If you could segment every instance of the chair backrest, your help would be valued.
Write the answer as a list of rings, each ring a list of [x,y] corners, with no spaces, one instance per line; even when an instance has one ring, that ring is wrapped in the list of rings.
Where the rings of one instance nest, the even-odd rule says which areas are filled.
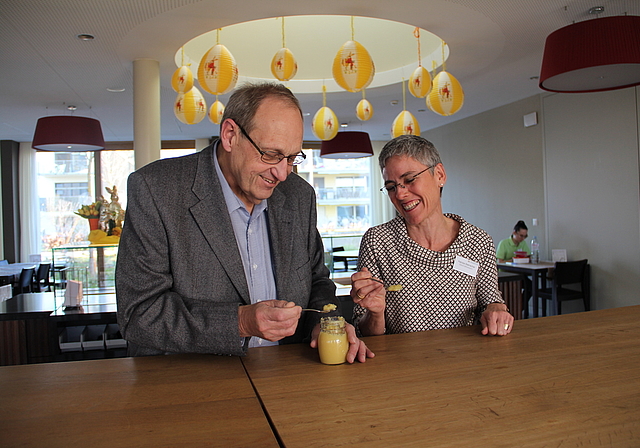
[[[343,248],[345,247],[340,246],[338,247],[334,247],[332,248],[332,252],[338,252],[346,250]]]
[[[48,263],[44,263],[40,264],[36,273],[36,277],[35,279],[36,283],[39,283],[44,280],[45,284],[48,284],[49,274],[51,267],[52,266]]]
[[[35,268],[23,268],[20,275],[19,281],[17,287],[21,293],[24,292],[25,288],[29,290],[31,285],[34,274]]]
[[[6,265],[10,264],[8,262],[8,260],[0,260],[0,265]]]
[[[555,262],[554,279],[557,285],[562,285],[579,283],[583,282],[588,259],[565,262]]]

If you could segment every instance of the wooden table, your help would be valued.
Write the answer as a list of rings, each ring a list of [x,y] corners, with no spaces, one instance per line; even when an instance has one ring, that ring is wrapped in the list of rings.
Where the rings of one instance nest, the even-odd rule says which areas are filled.
[[[0,375],[0,447],[39,446],[71,448],[80,446],[103,447],[173,447],[177,446],[262,447],[278,447],[277,442],[238,357],[182,355],[176,355],[1,367]]]
[[[378,447],[575,447],[580,446],[639,447],[640,440],[640,306],[629,307],[517,321],[513,333],[506,337],[482,337],[476,327],[364,338],[377,355],[363,364],[328,366],[320,364],[317,353],[305,345],[279,346],[251,349],[243,362],[285,447],[355,446]]]
[[[555,267],[555,262],[548,262],[542,261],[538,263],[524,263],[502,262],[497,263],[499,269],[503,271],[517,273],[526,275],[530,277],[532,285],[531,290],[531,296],[533,304],[533,317],[538,317],[538,301],[539,303],[538,291],[540,287],[544,288],[546,285],[546,274],[549,269]],[[542,315],[546,317],[546,299],[542,307]],[[525,307],[525,317],[528,317],[528,307]],[[554,303],[551,309],[553,310],[557,309]]]

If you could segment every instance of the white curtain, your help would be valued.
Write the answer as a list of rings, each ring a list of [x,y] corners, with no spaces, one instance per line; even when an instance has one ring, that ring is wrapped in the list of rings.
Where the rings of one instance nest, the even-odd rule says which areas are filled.
[[[31,142],[26,143],[20,143],[19,154],[19,196],[20,218],[20,239],[19,243],[20,253],[20,262],[29,262],[29,255],[41,253],[39,210],[37,184],[36,150],[31,147]]]

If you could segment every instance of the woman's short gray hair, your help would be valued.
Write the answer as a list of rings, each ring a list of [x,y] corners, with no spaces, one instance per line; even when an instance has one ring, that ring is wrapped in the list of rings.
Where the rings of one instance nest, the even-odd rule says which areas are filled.
[[[429,141],[419,136],[411,135],[402,135],[389,141],[383,148],[378,158],[381,171],[383,170],[388,159],[395,156],[407,156],[413,158],[426,166],[433,167],[442,162],[440,156],[434,145]]]

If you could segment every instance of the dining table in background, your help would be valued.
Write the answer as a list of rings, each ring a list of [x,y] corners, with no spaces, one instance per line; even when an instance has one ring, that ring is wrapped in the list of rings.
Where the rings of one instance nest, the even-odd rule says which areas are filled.
[[[546,287],[547,277],[547,272],[555,267],[555,262],[541,261],[537,263],[524,263],[502,262],[497,262],[498,269],[507,272],[522,274],[531,277],[531,299],[533,303],[533,317],[538,317],[539,298],[538,293],[539,289]],[[525,303],[524,305],[525,317],[528,317],[528,294],[525,290]],[[546,303],[542,303],[542,315],[546,317]],[[551,309],[553,310],[557,309],[554,303]]]
[[[4,265],[0,265],[0,277],[11,279],[11,283],[17,282],[23,269],[36,268],[37,266],[36,264],[31,262],[32,263],[12,263]]]

